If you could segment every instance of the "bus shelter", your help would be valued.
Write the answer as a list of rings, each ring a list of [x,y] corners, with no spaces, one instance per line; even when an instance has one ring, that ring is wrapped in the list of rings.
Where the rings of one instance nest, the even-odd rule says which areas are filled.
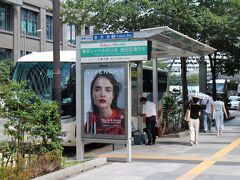
[[[107,143],[123,143],[127,144],[127,149],[128,155],[127,162],[131,161],[131,118],[132,114],[131,81],[131,62],[137,64],[137,72],[140,82],[137,89],[139,97],[136,98],[137,103],[142,94],[142,62],[149,60],[153,61],[152,76],[153,101],[158,107],[158,89],[157,62],[157,58],[178,57],[201,56],[213,53],[215,49],[195,40],[168,27],[164,26],[155,28],[143,29],[137,32],[133,32],[112,34],[106,34],[86,35],[77,37],[76,86],[76,128],[77,132],[76,137],[76,145],[77,159],[83,159],[84,149],[84,143],[94,142]],[[120,81],[123,87],[123,94],[119,101],[124,110],[116,111],[116,116],[110,119],[106,118],[101,118],[101,126],[98,125],[99,116],[89,110],[93,108],[93,90],[95,79],[103,75],[115,75],[116,81]],[[99,101],[106,103],[103,99]],[[100,89],[100,85],[98,85],[97,89]]]
[[[154,28],[143,29],[138,32],[136,32],[136,36],[134,37],[145,38],[150,42],[151,59],[153,63],[153,101],[156,105],[157,107],[158,96],[157,81],[158,83],[157,74],[157,59],[160,58],[164,58],[185,57],[202,56],[210,54],[217,50],[216,49],[209,46],[189,37],[166,26],[162,27],[158,27]]]

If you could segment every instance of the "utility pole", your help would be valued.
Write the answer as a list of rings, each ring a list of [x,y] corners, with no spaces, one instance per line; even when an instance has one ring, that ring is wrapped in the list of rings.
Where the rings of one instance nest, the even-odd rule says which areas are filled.
[[[61,112],[61,94],[60,75],[60,4],[59,0],[53,0],[53,81],[52,96],[52,100],[58,102],[59,108],[59,112]]]

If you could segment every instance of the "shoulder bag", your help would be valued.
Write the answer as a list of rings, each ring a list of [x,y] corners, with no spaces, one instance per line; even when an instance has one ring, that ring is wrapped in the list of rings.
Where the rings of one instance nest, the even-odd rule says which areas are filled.
[[[184,119],[185,121],[189,121],[190,119],[191,107],[191,103],[185,114]]]

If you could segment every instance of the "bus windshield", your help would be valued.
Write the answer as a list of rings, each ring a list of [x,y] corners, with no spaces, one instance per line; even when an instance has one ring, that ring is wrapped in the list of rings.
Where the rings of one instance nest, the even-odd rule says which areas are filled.
[[[13,76],[13,80],[20,81],[27,81],[28,86],[35,91],[37,95],[39,95],[43,101],[47,102],[51,100],[52,100],[52,93],[53,73],[52,69],[53,67],[53,63],[51,62],[18,62],[16,65]],[[71,85],[71,69],[72,63],[61,63],[60,67],[61,77],[61,83],[62,105],[62,116],[70,116],[68,115],[74,116],[73,112],[69,112],[69,105],[73,105],[74,97],[73,98],[75,89]]]

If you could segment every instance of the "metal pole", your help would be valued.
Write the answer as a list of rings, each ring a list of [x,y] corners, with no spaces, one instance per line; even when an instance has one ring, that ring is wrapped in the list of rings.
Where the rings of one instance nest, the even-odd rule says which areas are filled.
[[[22,54],[23,56],[26,55],[26,31],[24,30],[22,30],[22,49],[23,47]]]
[[[158,109],[158,77],[157,62],[157,58],[152,58],[153,64],[152,75],[153,73],[152,81],[153,79],[153,103],[155,104],[156,108],[157,111]],[[157,115],[156,117],[158,120],[158,114],[155,115]]]
[[[24,55],[26,55],[26,31],[24,31]]]
[[[128,129],[127,147],[127,162],[131,162],[132,160],[132,156],[131,139],[131,129],[132,131],[131,121],[132,111],[131,106],[132,108],[131,100],[131,96],[132,92],[130,87],[132,87],[131,84],[131,67],[130,63],[128,63],[127,74],[127,79],[128,79],[127,81],[128,85],[127,92],[128,96],[127,100],[128,106],[127,104],[128,109],[127,113]]]
[[[78,35],[77,40],[76,60],[76,132],[76,159],[81,161],[84,160],[84,142],[83,144],[81,133],[82,133],[81,114],[82,108],[81,110],[82,105],[81,95],[82,90],[81,89],[81,56],[80,49],[81,45],[80,41],[80,37]]]
[[[53,40],[53,82],[52,95],[52,99],[57,102],[58,102],[59,106],[59,111],[61,108],[61,94],[60,75],[60,4],[59,0],[53,0]]]

